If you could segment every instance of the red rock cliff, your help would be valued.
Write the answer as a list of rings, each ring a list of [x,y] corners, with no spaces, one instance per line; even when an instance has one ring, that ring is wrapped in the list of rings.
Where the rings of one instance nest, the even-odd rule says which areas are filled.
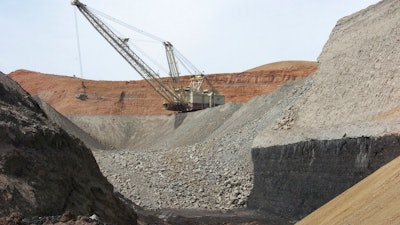
[[[83,80],[73,77],[44,74],[36,72],[24,70],[18,70],[8,75],[16,81],[26,90],[31,94],[39,97],[63,114],[85,114],[89,115],[100,114],[121,114],[144,115],[171,114],[174,113],[163,109],[162,104],[165,101],[154,92],[145,80],[134,81],[103,81]],[[245,102],[256,96],[270,93],[287,81],[305,77],[317,70],[317,62],[295,61],[285,61],[276,63],[268,64],[240,73],[211,74],[207,77],[215,87],[221,93],[225,95],[227,102],[231,101],[236,102]],[[82,82],[84,82],[88,96],[87,101],[82,101],[75,98],[75,95],[81,92]],[[182,83],[188,83],[190,76],[182,76]]]

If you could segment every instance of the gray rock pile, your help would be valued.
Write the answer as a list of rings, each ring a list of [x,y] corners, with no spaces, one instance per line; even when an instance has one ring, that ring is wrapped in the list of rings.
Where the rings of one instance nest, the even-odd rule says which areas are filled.
[[[246,104],[239,104],[229,103],[224,106],[176,116],[183,120],[177,127],[176,118],[169,116],[152,117],[116,116],[68,116],[74,121],[93,135],[99,138],[105,135],[107,139],[114,139],[127,140],[131,136],[132,147],[112,151],[102,150],[95,150],[94,154],[103,173],[120,192],[141,206],[152,209],[169,208],[231,209],[247,207],[248,197],[253,187],[253,168],[251,154],[251,145],[258,132],[274,122],[270,120],[268,115],[281,114],[280,110],[271,111],[272,106],[293,100],[283,98],[288,91],[296,90],[304,86],[301,80],[288,84],[270,95],[258,97]],[[120,128],[126,131],[128,126],[130,132],[126,133],[127,137],[122,137]],[[134,138],[146,136],[140,140]]]

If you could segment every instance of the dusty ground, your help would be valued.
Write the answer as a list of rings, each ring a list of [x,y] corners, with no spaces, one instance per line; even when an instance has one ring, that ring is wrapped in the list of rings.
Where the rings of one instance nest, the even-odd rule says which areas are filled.
[[[12,72],[9,76],[15,80],[31,94],[39,97],[63,114],[76,114],[91,115],[102,114],[125,115],[149,115],[172,114],[172,111],[167,111],[162,108],[163,99],[158,96],[149,86],[147,82],[143,81],[98,81],[84,80],[89,99],[85,101],[81,101],[75,98],[75,95],[81,93],[81,79],[65,76],[59,76],[44,74],[23,70]],[[269,64],[241,73],[219,74],[208,75],[208,77],[217,90],[224,94],[226,98],[226,102],[246,102],[255,96],[271,93],[272,91],[281,86],[284,82],[305,77],[317,69],[317,63],[305,61],[288,61]],[[182,82],[188,84],[189,76],[182,76]]]

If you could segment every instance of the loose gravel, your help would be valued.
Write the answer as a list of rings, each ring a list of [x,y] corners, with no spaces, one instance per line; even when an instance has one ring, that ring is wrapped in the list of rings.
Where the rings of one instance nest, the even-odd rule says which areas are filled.
[[[258,96],[246,104],[239,104],[229,103],[223,106],[178,116],[184,121],[178,126],[172,122],[164,122],[171,119],[167,116],[157,118],[162,121],[155,132],[172,130],[160,136],[151,143],[143,140],[139,142],[132,141],[133,147],[114,150],[95,150],[94,155],[103,173],[117,190],[137,204],[147,209],[174,208],[203,209],[225,209],[242,208],[247,206],[247,200],[253,186],[253,167],[251,155],[251,145],[258,132],[268,126],[275,123],[274,116],[281,115],[281,110],[275,106],[292,99],[284,99],[285,92],[301,93],[300,90],[305,86],[302,80],[289,83],[269,96]],[[147,123],[149,117],[117,117],[98,117],[98,125],[89,127],[100,127],[106,130],[119,128],[114,124],[125,124],[121,121],[133,121],[137,124]],[[71,119],[85,127],[83,117],[73,117]],[[150,126],[141,132],[151,133],[155,126]],[[91,123],[95,120],[91,115]],[[128,135],[135,136],[134,132]],[[138,127],[145,129],[143,125]],[[183,145],[179,143],[191,143]],[[127,140],[126,136],[121,138]]]

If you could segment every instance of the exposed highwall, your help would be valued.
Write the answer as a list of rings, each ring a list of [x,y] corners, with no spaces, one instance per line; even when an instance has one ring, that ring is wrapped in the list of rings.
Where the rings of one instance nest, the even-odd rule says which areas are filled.
[[[312,140],[286,145],[263,148],[253,148],[252,155],[254,166],[254,186],[249,199],[249,208],[271,212],[290,219],[299,219],[310,213],[393,159],[400,155],[400,136],[393,135],[378,137],[345,138],[336,140]]]

